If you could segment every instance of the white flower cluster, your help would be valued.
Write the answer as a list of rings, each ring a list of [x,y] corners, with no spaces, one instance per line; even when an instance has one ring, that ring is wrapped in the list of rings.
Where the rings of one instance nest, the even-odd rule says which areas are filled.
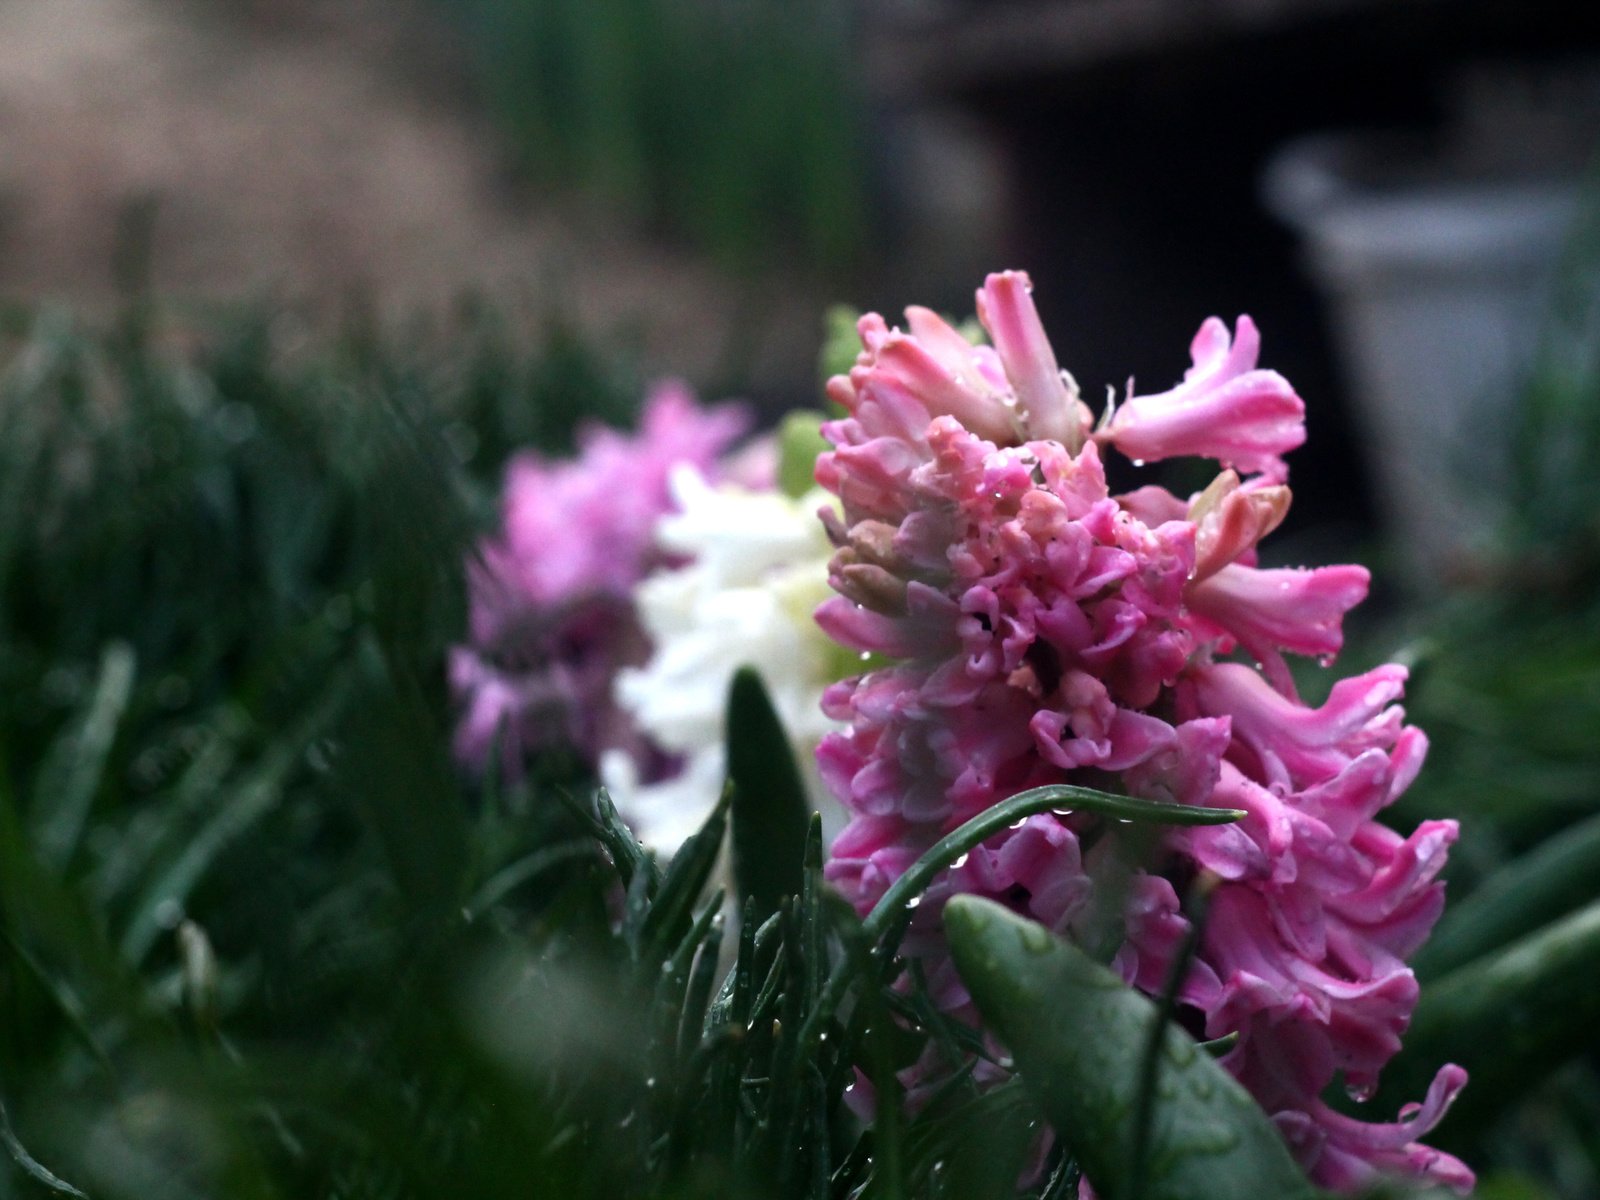
[[[734,673],[743,665],[757,669],[790,738],[813,804],[822,812],[829,836],[842,824],[839,811],[816,776],[814,753],[817,743],[835,725],[820,712],[821,691],[841,675],[839,651],[821,632],[811,614],[828,595],[827,566],[832,550],[816,513],[834,499],[819,489],[795,499],[778,491],[754,491],[734,484],[710,485],[693,466],[675,469],[670,483],[678,511],[661,519],[656,536],[662,549],[689,560],[688,565],[654,574],[639,585],[634,600],[654,651],[645,666],[620,672],[614,689],[619,704],[654,743],[683,759],[682,769],[666,781],[641,785],[632,759],[620,752],[601,757],[601,775],[620,811],[646,846],[666,855],[699,828],[720,794],[725,772],[725,704]]]

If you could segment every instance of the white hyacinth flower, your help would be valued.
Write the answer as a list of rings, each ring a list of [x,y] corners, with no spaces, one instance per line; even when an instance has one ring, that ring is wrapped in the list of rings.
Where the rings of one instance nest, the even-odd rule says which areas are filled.
[[[655,651],[644,667],[620,671],[614,690],[619,704],[655,744],[684,758],[683,770],[666,781],[640,785],[632,761],[620,753],[602,757],[601,774],[620,812],[647,847],[667,856],[698,828],[719,797],[725,773],[725,705],[735,671],[748,664],[759,672],[788,735],[814,808],[822,812],[829,836],[842,824],[842,815],[817,776],[814,757],[817,742],[836,725],[820,712],[821,692],[840,675],[838,651],[816,626],[812,611],[829,595],[827,567],[832,550],[816,512],[835,501],[820,489],[795,498],[776,491],[755,491],[733,484],[711,485],[691,466],[675,470],[670,481],[678,512],[660,519],[657,538],[662,548],[691,560],[687,566],[657,573],[638,586],[634,602]]]

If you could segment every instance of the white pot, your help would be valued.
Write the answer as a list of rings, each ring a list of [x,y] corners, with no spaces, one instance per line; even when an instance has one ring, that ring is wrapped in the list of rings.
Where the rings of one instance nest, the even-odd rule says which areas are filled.
[[[1356,401],[1358,422],[1374,465],[1382,509],[1414,584],[1425,584],[1469,562],[1499,520],[1505,483],[1505,447],[1526,368],[1535,349],[1562,244],[1577,212],[1577,187],[1569,182],[1526,180],[1454,181],[1430,174],[1424,149],[1403,139],[1334,134],[1295,142],[1275,156],[1263,180],[1268,207],[1305,236],[1310,268],[1330,300],[1335,329]]]

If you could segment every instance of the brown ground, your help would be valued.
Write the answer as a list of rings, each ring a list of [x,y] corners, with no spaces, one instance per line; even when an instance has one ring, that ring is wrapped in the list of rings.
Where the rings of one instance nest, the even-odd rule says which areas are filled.
[[[141,210],[152,214],[152,278],[157,291],[192,302],[268,295],[331,310],[358,292],[392,315],[440,309],[471,288],[525,309],[541,309],[555,299],[592,331],[635,328],[652,367],[705,378],[727,354],[729,330],[749,329],[750,314],[736,288],[693,255],[557,204],[532,202],[509,185],[492,129],[449,82],[451,53],[438,50],[437,33],[394,18],[396,3],[348,0],[0,0],[0,297],[105,306],[115,297],[111,265],[120,227]],[[809,372],[821,298],[787,288],[761,294],[769,330],[756,355],[758,383],[792,382]]]

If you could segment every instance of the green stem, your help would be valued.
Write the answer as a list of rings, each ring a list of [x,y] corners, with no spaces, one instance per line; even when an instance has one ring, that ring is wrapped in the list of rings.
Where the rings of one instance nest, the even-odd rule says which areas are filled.
[[[941,870],[997,833],[1033,815],[1048,811],[1090,812],[1121,820],[1187,826],[1233,823],[1246,815],[1241,810],[1197,807],[1137,799],[1070,785],[1048,785],[1020,793],[977,815],[938,841],[889,887],[863,922],[863,929],[874,943],[905,914],[912,899],[923,892]],[[820,1033],[849,988],[853,973],[847,958],[834,969],[815,1007],[808,1016],[799,1039],[802,1054],[817,1044]]]

